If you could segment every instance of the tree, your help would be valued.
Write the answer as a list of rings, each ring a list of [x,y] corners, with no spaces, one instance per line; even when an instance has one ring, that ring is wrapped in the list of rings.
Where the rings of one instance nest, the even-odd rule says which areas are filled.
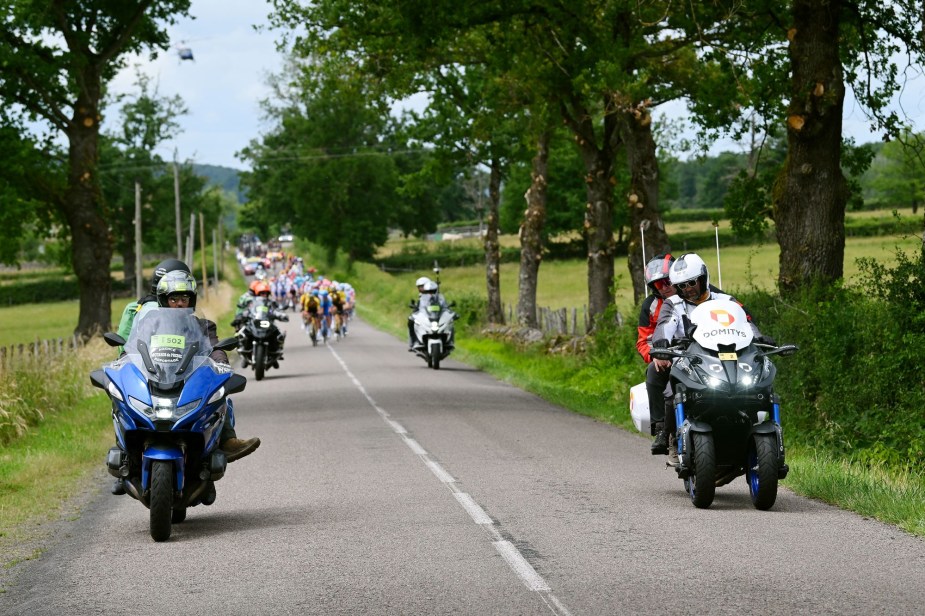
[[[89,0],[82,2],[59,0],[27,0],[8,8],[0,35],[0,95],[5,101],[18,105],[26,117],[42,121],[68,140],[66,186],[56,192],[52,201],[69,228],[72,247],[72,261],[80,291],[80,311],[75,333],[86,337],[111,328],[111,286],[109,270],[112,252],[107,213],[101,198],[98,168],[101,107],[105,86],[122,66],[123,59],[128,53],[166,49],[169,40],[163,26],[188,12],[190,0]]]
[[[277,122],[276,128],[259,142],[253,142],[242,154],[253,162],[253,172],[245,175],[244,180],[262,214],[248,217],[250,221],[292,221],[295,234],[315,240],[326,249],[331,259],[340,248],[351,259],[367,259],[372,257],[376,248],[386,242],[389,224],[394,218],[398,184],[396,164],[383,136],[389,132],[390,117],[383,100],[375,95],[347,62],[325,68],[313,63],[301,67],[294,63],[290,68],[283,107],[267,110]]]

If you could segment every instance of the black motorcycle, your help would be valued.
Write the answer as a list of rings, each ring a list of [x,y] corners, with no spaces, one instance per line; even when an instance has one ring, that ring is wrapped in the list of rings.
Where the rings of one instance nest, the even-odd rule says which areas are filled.
[[[773,389],[776,370],[768,355],[790,355],[798,350],[795,345],[772,346],[756,343],[745,313],[740,305],[726,300],[711,300],[700,305],[691,312],[691,339],[673,348],[652,350],[653,358],[674,360],[670,373],[677,430],[678,463],[674,466],[694,505],[699,508],[707,508],[713,503],[715,488],[729,483],[738,476],[745,475],[753,504],[757,509],[766,510],[772,507],[776,499],[778,482],[788,474],[780,418],[780,401]]]
[[[289,318],[286,313],[277,309],[272,301],[262,298],[256,298],[245,315],[243,325],[237,334],[240,343],[238,351],[244,361],[244,366],[250,365],[255,372],[256,381],[262,380],[266,371],[271,368],[279,368],[279,362],[282,358],[285,339],[286,334],[275,325],[275,321],[288,322]]]

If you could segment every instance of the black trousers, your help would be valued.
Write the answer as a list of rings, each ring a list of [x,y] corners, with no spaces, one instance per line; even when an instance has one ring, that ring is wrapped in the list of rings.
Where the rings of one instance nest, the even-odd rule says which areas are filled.
[[[657,372],[654,361],[648,365],[646,373],[646,389],[649,403],[650,417],[653,434],[656,430],[655,425],[663,422],[665,431],[670,434],[676,431],[676,422],[671,401],[671,393],[669,387],[670,368]],[[666,414],[666,405],[672,409]]]

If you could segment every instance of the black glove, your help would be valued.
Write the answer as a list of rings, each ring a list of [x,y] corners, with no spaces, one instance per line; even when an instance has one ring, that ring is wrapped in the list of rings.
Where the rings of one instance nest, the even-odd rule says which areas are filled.
[[[653,342],[652,345],[654,349],[665,349],[669,347],[669,339],[660,339]]]
[[[756,337],[756,343],[763,344],[771,346],[777,346],[777,344],[773,337],[763,334]]]

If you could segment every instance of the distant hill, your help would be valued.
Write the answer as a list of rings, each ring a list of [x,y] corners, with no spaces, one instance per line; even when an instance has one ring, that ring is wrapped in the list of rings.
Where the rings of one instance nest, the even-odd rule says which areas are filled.
[[[202,164],[197,164],[193,163],[193,168],[196,174],[206,178],[209,186],[217,186],[230,193],[236,195],[239,203],[243,203],[247,202],[247,196],[241,191],[239,174],[241,170],[222,166]]]

